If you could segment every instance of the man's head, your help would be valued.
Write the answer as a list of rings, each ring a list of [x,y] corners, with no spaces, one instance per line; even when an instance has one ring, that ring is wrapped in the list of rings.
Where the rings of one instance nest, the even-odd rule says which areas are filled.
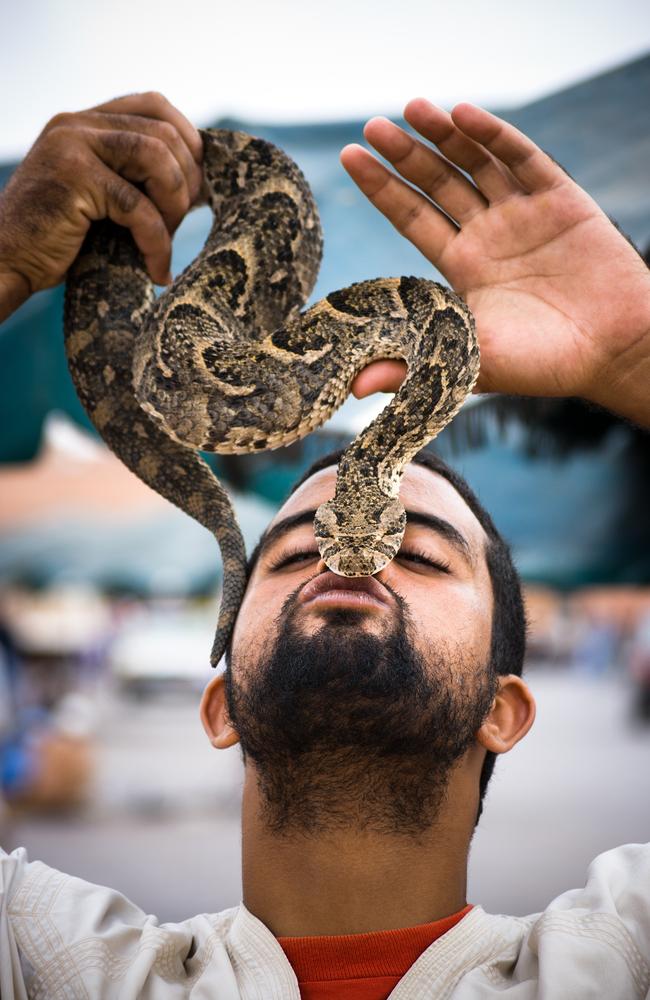
[[[225,679],[214,678],[202,701],[202,720],[215,745],[226,746],[240,739],[247,766],[254,767],[267,824],[276,831],[317,832],[346,825],[378,832],[421,834],[435,823],[453,781],[473,821],[478,815],[497,752],[508,750],[533,724],[534,705],[521,676],[525,641],[525,624],[519,581],[506,544],[466,483],[434,455],[423,452],[406,468],[399,493],[408,515],[405,539],[396,559],[372,578],[348,580],[331,575],[317,552],[313,532],[313,512],[334,493],[338,453],[321,460],[304,475],[271,523],[251,557],[248,587],[233,636]]]

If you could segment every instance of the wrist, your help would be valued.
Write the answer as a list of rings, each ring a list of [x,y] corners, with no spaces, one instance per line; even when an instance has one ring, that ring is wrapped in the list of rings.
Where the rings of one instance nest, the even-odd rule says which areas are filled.
[[[28,280],[20,273],[10,270],[4,270],[0,265],[0,323],[6,319],[30,297],[31,289]]]
[[[632,337],[627,333],[625,350],[612,357],[602,368],[598,378],[594,381],[592,389],[584,394],[585,398],[645,428],[650,428],[650,308],[648,314],[635,328],[638,332]]]

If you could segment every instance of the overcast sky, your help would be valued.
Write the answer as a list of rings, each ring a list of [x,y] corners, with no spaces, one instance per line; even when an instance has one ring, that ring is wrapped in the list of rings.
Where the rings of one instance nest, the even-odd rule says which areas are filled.
[[[425,95],[447,107],[460,99],[501,107],[518,105],[650,50],[650,5],[647,0],[544,0],[544,4],[527,0],[391,0],[239,0],[108,0],[4,0],[0,44],[0,160],[17,156],[26,150],[49,117],[61,110],[76,110],[119,94],[148,89],[159,89],[198,125],[225,114],[266,121],[312,121],[398,113],[410,96]]]

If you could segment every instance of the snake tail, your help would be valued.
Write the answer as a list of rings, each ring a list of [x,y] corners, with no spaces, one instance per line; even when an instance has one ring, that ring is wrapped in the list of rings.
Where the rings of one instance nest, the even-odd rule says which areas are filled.
[[[110,449],[145,483],[215,534],[222,554],[224,574],[223,594],[211,660],[214,666],[225,649],[246,584],[246,556],[244,543],[228,495],[204,460],[194,451],[171,439],[138,405],[132,386],[132,369],[135,338],[154,301],[153,286],[145,270],[141,255],[127,230],[106,220],[92,224],[81,250],[68,275],[64,311],[65,348],[72,379],[81,402],[93,424]]]

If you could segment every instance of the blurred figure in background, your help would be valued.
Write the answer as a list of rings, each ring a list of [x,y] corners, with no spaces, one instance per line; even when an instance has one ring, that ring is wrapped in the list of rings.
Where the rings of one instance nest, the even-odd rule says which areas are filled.
[[[636,718],[646,724],[650,723],[650,615],[646,614],[639,623],[635,631],[629,650],[629,672],[634,685],[635,698],[634,707]]]
[[[23,703],[18,693],[20,674],[20,656],[8,631],[0,625],[0,800],[4,798],[14,809],[61,811],[78,805],[86,795],[92,767],[92,759],[88,740],[82,735],[68,732],[57,720],[57,714],[39,698],[31,698]]]

